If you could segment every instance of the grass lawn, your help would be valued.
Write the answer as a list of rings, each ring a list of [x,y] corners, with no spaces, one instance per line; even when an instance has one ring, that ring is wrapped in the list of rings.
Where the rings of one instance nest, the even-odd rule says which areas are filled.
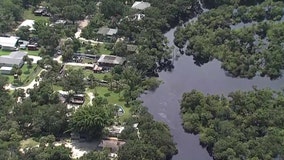
[[[88,69],[83,68],[85,67],[75,66],[66,66],[66,69],[71,69],[71,68],[76,70],[78,69],[82,69],[85,77],[89,76],[90,74],[94,74],[94,76],[96,79],[103,80],[104,76],[110,76],[110,72],[104,73],[94,73],[92,70]]]
[[[27,51],[28,53],[28,55],[39,56],[39,52],[41,51],[37,50],[39,51]]]
[[[99,53],[100,55],[103,54],[109,55],[113,52],[111,51],[107,49],[106,50],[105,44],[100,44]]]
[[[110,50],[106,49],[105,44],[99,44],[98,53],[94,53],[99,55],[104,54],[109,55],[113,52]],[[86,52],[86,48],[85,47],[81,47],[79,50],[80,52],[85,53]],[[96,48],[95,45],[94,48]],[[97,52],[96,50],[95,52]]]
[[[56,91],[63,90],[63,87],[58,85],[53,85],[53,90]]]
[[[23,86],[27,85],[34,80],[36,76],[37,76],[41,69],[41,68],[36,65],[38,64],[34,64],[33,63],[32,68],[29,69],[26,63],[21,69],[22,71],[22,75],[20,77],[21,82],[19,83],[14,83],[14,76],[12,75],[3,75],[9,78],[8,79],[9,83],[13,84],[15,86]]]
[[[3,51],[1,48],[0,52],[0,56],[4,55],[8,55],[12,52],[10,51]]]
[[[20,144],[21,148],[29,148],[34,147],[40,144],[38,143],[40,142],[37,142],[31,138],[28,139],[20,141]]]
[[[40,20],[47,20],[48,22],[49,18],[50,17],[40,16],[35,16],[33,13],[33,11],[31,7],[30,9],[24,10],[24,16],[23,14],[24,19],[37,20],[35,21]]]
[[[27,55],[31,55],[38,56],[39,54],[39,50],[37,51],[32,51],[24,50],[20,50],[18,51],[26,52],[29,54]],[[6,51],[0,50],[0,56],[4,55],[8,55],[13,51]]]
[[[125,112],[120,118],[122,121],[126,118],[130,116],[130,107],[125,107],[126,103],[123,99],[122,94],[116,93],[112,91],[108,90],[108,88],[106,87],[96,87],[96,91],[98,95],[102,97],[107,99],[110,105],[111,104],[117,104],[123,107],[123,108]],[[86,91],[90,91],[94,93],[95,93],[95,89],[89,89]]]

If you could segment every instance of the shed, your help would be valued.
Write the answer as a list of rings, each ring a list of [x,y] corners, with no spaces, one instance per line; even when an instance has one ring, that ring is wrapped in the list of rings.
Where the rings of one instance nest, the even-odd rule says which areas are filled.
[[[148,2],[138,1],[135,1],[131,8],[141,10],[145,10],[145,9],[150,7],[152,5]]]
[[[13,67],[6,67],[4,66],[0,68],[1,74],[11,74],[12,68]]]
[[[0,45],[3,51],[4,50],[8,50],[12,51],[17,50],[17,47],[16,46],[19,39],[19,37],[0,37]]]

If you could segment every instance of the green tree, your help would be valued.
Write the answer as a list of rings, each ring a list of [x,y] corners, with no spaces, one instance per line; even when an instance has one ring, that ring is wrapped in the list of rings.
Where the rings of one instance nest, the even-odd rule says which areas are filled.
[[[74,132],[84,133],[90,136],[90,137],[94,137],[102,134],[102,131],[104,127],[111,124],[114,115],[112,111],[107,108],[101,106],[97,106],[93,105],[95,106],[87,106],[79,108],[71,117],[70,122],[70,126]]]
[[[65,90],[70,91],[72,90],[73,91],[76,93],[83,93],[85,90],[85,82],[83,81],[84,77],[83,71],[79,69],[80,70],[75,70],[72,69],[68,70],[65,77],[63,81],[64,82],[63,86]]]
[[[115,0],[105,0],[105,2],[104,0],[100,6],[100,10],[102,14],[103,14],[105,18],[110,18],[112,16],[123,16],[125,12],[126,8],[123,3],[120,2]]]
[[[82,157],[78,160],[91,160],[89,159],[98,160],[109,160],[108,153],[107,151],[94,151],[92,152],[91,152],[87,154],[86,154]]]
[[[79,5],[72,5],[68,6],[65,6],[63,10],[63,16],[67,19],[73,22],[74,25],[76,23],[74,22],[83,18],[82,16],[84,9]]]
[[[16,36],[20,37],[20,39],[25,40],[29,40],[30,34],[30,29],[29,31],[30,27],[28,26],[23,26],[19,28],[16,32]]]

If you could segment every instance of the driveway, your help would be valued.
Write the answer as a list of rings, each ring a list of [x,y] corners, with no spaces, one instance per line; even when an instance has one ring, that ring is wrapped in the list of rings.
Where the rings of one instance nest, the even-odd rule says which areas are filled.
[[[28,55],[28,57],[33,59],[33,62],[32,63],[36,64],[37,62],[38,61],[42,59],[42,58],[38,56]]]

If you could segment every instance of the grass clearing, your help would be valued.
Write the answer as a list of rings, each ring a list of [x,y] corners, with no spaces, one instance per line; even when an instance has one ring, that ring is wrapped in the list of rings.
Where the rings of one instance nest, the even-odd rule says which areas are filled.
[[[97,44],[97,46],[93,46],[93,48],[95,52],[94,54],[98,55],[107,54],[105,55],[109,55],[113,52],[112,51],[107,49],[106,46],[106,44]],[[82,47],[78,50],[81,51],[79,52],[86,53],[87,50],[86,47]]]
[[[41,69],[41,68],[36,65],[38,64],[34,64],[33,63],[32,68],[28,68],[28,65],[27,64],[23,64],[25,65],[21,68],[22,71],[22,75],[19,77],[20,81],[21,82],[14,82],[14,75],[5,75],[3,76],[8,77],[8,79],[9,83],[10,83],[14,86],[18,87],[19,86],[23,86],[27,85],[34,80],[39,73]]]
[[[38,56],[40,51],[38,50],[39,51],[34,51],[22,50],[18,50],[22,52],[27,52],[28,54],[29,55]],[[12,52],[14,51],[10,51],[0,50],[0,56],[4,55],[8,55]]]
[[[117,93],[113,92],[115,91],[111,91],[106,87],[97,87],[94,89],[89,89],[86,91],[92,91],[90,92],[97,93],[99,97],[100,96],[107,99],[110,105],[111,104],[116,104],[122,106],[125,112],[120,118],[121,121],[122,119],[122,121],[130,116],[131,116],[130,113],[130,107],[125,107],[126,103],[123,98],[122,96],[122,92],[121,94]]]
[[[24,16],[23,14],[24,19],[36,20],[36,21],[40,20],[44,20],[48,21],[49,19],[49,17],[40,16],[36,16],[33,14],[33,10],[31,7],[30,9],[24,10]]]
[[[94,73],[92,70],[88,69],[83,68],[85,67],[77,66],[66,66],[66,69],[73,69],[77,70],[78,69],[82,69],[85,77],[87,77],[91,74],[94,74],[94,76],[96,79],[103,80],[105,76],[110,76],[111,74],[110,72],[102,73]]]
[[[21,148],[29,148],[34,147],[40,144],[38,143],[40,142],[37,142],[31,138],[28,139],[20,141],[20,144]]]
[[[10,51],[6,51],[1,49],[0,52],[0,56],[4,55],[8,55],[12,52]]]
[[[100,44],[99,51],[100,56],[102,54],[103,54],[109,55],[113,52],[107,49],[106,48],[105,44]]]

